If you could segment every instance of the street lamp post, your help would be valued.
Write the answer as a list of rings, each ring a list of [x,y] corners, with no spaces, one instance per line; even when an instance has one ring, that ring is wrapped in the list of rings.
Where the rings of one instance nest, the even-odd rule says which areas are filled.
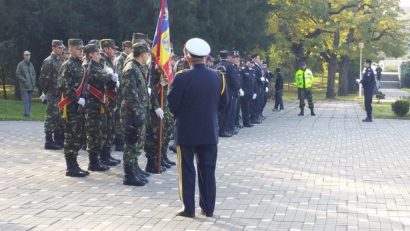
[[[364,47],[364,43],[359,43],[360,55],[360,67],[359,78],[361,82],[362,78],[362,62],[363,64],[362,59],[362,51]],[[362,85],[359,81],[359,95],[361,98],[362,94]]]

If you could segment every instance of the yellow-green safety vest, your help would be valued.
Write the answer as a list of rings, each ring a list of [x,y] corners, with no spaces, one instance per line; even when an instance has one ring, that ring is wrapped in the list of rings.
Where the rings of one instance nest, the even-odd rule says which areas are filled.
[[[300,69],[296,72],[295,77],[295,82],[298,88],[302,88],[303,89],[307,88],[311,88],[313,81],[313,75],[311,71],[312,70],[306,69],[305,71],[301,69]]]

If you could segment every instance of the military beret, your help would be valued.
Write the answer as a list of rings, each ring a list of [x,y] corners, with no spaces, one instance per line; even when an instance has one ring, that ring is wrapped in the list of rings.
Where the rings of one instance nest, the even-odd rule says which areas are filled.
[[[101,44],[99,40],[95,39],[93,39],[89,41],[88,44],[94,44],[99,48],[101,48]]]
[[[133,46],[132,47],[134,52],[135,52],[143,53],[150,52],[150,50],[147,44],[143,42],[138,43],[133,44]]]
[[[95,52],[99,52],[99,49],[97,45],[93,44],[87,44],[84,48],[84,52],[88,54]]]
[[[83,44],[83,40],[81,39],[69,39],[68,42],[68,46],[71,47],[76,47],[80,49],[84,47]]]
[[[205,40],[198,38],[193,38],[189,40],[188,40],[185,45],[185,49],[186,49],[188,53],[194,56],[201,57],[208,56],[211,50],[210,46],[209,45]]]
[[[125,47],[127,47],[132,48],[132,44],[131,41],[127,40],[128,41],[123,41],[122,44],[123,49]]]
[[[147,34],[139,33],[133,33],[132,38],[132,44],[139,43],[141,42],[152,43],[152,40],[149,39]]]
[[[65,48],[65,47],[62,40],[52,40],[52,47],[54,47],[63,48],[61,49]]]
[[[101,48],[111,47],[112,48],[117,49],[119,48],[115,45],[115,41],[112,39],[103,39],[99,42],[101,42]]]

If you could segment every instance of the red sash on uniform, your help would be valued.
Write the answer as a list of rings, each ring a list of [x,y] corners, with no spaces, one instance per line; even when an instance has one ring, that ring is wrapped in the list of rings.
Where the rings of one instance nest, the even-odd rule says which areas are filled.
[[[89,92],[94,96],[106,107],[107,107],[109,103],[107,99],[106,101],[105,95],[100,91],[96,88],[91,85],[88,85],[89,88]]]
[[[63,109],[66,106],[72,103],[72,100],[68,99],[70,98],[65,98],[62,93],[61,98],[61,100],[58,104],[59,109]],[[79,87],[75,90],[75,94],[77,97],[81,97],[80,96],[84,87],[85,83],[86,74],[84,74],[84,75],[81,82]]]
[[[106,90],[106,94],[111,100],[115,101],[116,99],[116,93],[115,88],[111,88]]]

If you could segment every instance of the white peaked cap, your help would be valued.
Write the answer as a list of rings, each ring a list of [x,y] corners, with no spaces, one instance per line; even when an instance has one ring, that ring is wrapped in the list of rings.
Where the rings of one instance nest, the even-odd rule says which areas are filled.
[[[210,46],[209,45],[205,40],[198,38],[193,38],[191,39],[190,39],[186,42],[185,47],[188,52],[189,53],[195,56],[197,56],[201,57],[208,56],[211,50]]]

